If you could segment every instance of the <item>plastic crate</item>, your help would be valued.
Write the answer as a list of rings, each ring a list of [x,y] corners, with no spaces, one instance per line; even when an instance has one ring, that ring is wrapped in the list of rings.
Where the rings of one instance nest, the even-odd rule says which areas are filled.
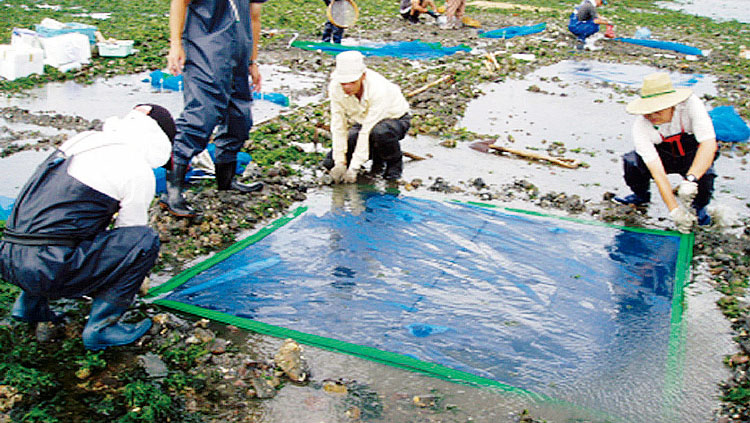
[[[114,42],[101,42],[97,43],[98,50],[99,56],[108,57],[125,57],[129,55],[134,53],[134,47],[133,49],[134,41],[132,40],[119,40]]]

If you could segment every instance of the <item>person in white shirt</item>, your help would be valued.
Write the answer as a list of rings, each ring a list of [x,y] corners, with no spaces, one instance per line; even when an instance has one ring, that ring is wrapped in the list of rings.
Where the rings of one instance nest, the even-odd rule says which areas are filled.
[[[695,220],[700,225],[710,225],[711,218],[706,209],[713,192],[716,175],[712,165],[717,156],[717,144],[713,124],[704,105],[689,88],[674,88],[668,74],[661,72],[648,75],[644,78],[640,97],[627,105],[627,112],[638,116],[633,124],[632,133],[635,150],[624,155],[624,178],[633,193],[625,197],[614,197],[617,202],[638,206],[648,203],[650,199],[650,179],[654,180],[661,196],[678,230],[684,233],[689,232]],[[667,174],[680,174],[683,178],[675,197]],[[690,212],[686,206],[691,206],[697,215]]]
[[[158,234],[148,226],[147,211],[155,195],[154,168],[164,165],[170,158],[176,128],[170,112],[158,105],[144,104],[137,106],[123,118],[114,117],[106,120],[102,131],[88,131],[77,135],[64,143],[42,163],[21,190],[8,220],[0,245],[0,276],[23,290],[10,312],[13,318],[33,324],[61,319],[49,308],[49,300],[87,295],[93,297],[90,315],[82,334],[84,346],[92,351],[132,343],[148,331],[152,323],[148,318],[136,324],[120,323],[119,319],[134,300],[135,295],[156,261],[160,246]]]
[[[370,173],[375,176],[383,172],[385,180],[396,180],[401,177],[403,168],[403,157],[400,144],[410,127],[409,105],[398,86],[390,82],[381,75],[365,66],[363,55],[357,51],[345,51],[336,56],[336,63],[328,89],[331,106],[331,117],[332,149],[322,164],[328,170],[334,182],[354,183],[361,166],[371,158],[372,162]]]

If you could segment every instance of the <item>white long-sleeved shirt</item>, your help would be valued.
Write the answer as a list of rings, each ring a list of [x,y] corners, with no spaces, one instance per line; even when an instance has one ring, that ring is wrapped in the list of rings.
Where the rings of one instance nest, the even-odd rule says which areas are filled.
[[[662,143],[662,136],[666,137],[677,134],[683,131],[694,134],[699,143],[716,138],[712,121],[703,103],[694,93],[688,99],[676,105],[671,121],[661,125],[654,126],[642,115],[637,117],[633,124],[632,133],[635,150],[647,165],[659,159],[655,145]]]
[[[377,123],[384,119],[397,119],[409,112],[409,105],[398,86],[392,83],[375,71],[367,69],[365,78],[363,82],[364,88],[361,101],[354,95],[346,95],[340,83],[331,80],[328,90],[331,106],[331,126],[334,164],[346,164],[348,129],[352,124],[357,123],[361,125],[355,149],[348,167],[352,169],[359,169],[369,158],[369,136],[372,129]]]
[[[148,208],[155,194],[155,177],[152,169],[163,165],[169,159],[171,152],[171,143],[166,135],[152,118],[141,112],[134,110],[123,118],[113,117],[106,120],[102,131],[88,131],[77,135],[60,146],[60,150],[73,157],[68,168],[68,174],[80,182],[120,202],[120,208],[115,223],[115,227],[136,226],[146,225]]]

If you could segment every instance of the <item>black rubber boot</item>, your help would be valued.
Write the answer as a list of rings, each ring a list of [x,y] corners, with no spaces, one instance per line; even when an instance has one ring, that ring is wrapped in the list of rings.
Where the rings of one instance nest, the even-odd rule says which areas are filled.
[[[384,179],[389,180],[397,180],[401,178],[403,169],[403,160],[401,156],[397,159],[394,159],[386,161],[386,167],[384,175]]]
[[[174,164],[172,170],[167,170],[166,175],[166,193],[161,194],[160,199],[160,204],[162,208],[166,209],[172,214],[179,217],[195,218],[199,213],[190,206],[184,198],[183,194],[184,184],[184,180],[188,166]]]
[[[100,299],[94,299],[87,324],[84,328],[82,336],[84,347],[89,350],[100,350],[112,346],[117,346],[126,345],[135,342],[149,330],[152,324],[151,319],[145,319],[135,324],[122,323],[118,321],[127,309]]]
[[[380,158],[378,157],[373,157],[371,167],[369,172],[371,176],[378,176],[382,174],[384,170],[385,165],[384,161]]]
[[[14,319],[33,324],[43,322],[50,322],[57,323],[63,318],[50,310],[47,297],[29,295],[23,290],[12,307],[11,315]]]
[[[263,183],[259,182],[254,182],[250,184],[243,184],[234,180],[236,166],[236,162],[231,162],[227,163],[215,163],[215,172],[218,188],[220,190],[232,190],[244,193],[256,192],[263,189]]]

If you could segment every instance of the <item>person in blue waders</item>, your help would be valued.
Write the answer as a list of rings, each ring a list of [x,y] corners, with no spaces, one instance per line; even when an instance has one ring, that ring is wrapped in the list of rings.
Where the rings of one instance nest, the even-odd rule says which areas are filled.
[[[214,161],[218,189],[247,193],[263,189],[263,183],[242,184],[234,180],[238,153],[247,139],[253,122],[251,113],[252,95],[249,79],[252,75],[255,90],[260,90],[260,76],[255,59],[258,50],[252,35],[259,36],[259,22],[256,18],[255,32],[251,30],[251,11],[257,18],[260,13],[259,5],[266,0],[172,0],[170,11],[170,48],[167,59],[170,74],[184,74],[184,110],[176,121],[177,129],[171,161],[167,170],[166,193],[161,196],[160,204],[172,214],[182,217],[194,217],[199,214],[183,197],[184,180],[191,159],[205,149],[215,129],[213,141],[216,146]]]
[[[628,113],[638,115],[633,124],[632,134],[635,150],[623,155],[625,181],[633,193],[627,196],[613,198],[619,203],[637,206],[647,204],[650,200],[649,180],[653,179],[677,229],[684,233],[689,233],[694,222],[704,226],[712,223],[707,210],[713,191],[716,174],[712,165],[718,155],[716,137],[712,121],[703,103],[689,88],[674,88],[668,73],[660,72],[644,76],[640,97],[628,104],[626,109]],[[675,197],[667,174],[680,174],[682,178]]]
[[[20,191],[0,242],[0,277],[20,287],[22,292],[11,309],[11,317],[35,325],[41,322],[58,321],[62,318],[50,309],[49,300],[89,296],[93,298],[89,317],[82,334],[84,348],[95,350],[132,343],[146,333],[151,326],[150,318],[132,325],[118,321],[134,299],[135,295],[156,261],[160,247],[158,234],[147,226],[147,212],[155,194],[155,177],[152,169],[164,165],[169,158],[176,129],[170,113],[162,107],[155,105],[139,105],[123,118],[112,117],[106,120],[102,131],[83,132],[65,142],[42,163]]]
[[[568,27],[569,31],[577,37],[578,42],[576,46],[579,50],[585,49],[595,50],[601,48],[594,45],[595,39],[590,37],[599,32],[599,25],[611,25],[608,20],[599,16],[597,12],[596,8],[607,4],[607,0],[583,0],[583,2],[577,6],[571,14]]]

